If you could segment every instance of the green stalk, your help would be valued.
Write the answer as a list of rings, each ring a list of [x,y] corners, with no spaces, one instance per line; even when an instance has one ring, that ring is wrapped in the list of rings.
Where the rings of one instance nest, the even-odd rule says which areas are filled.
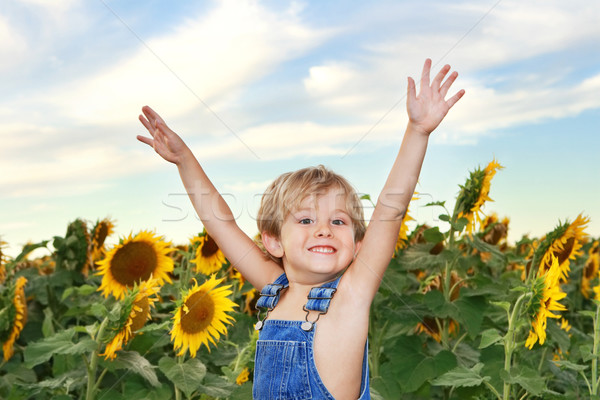
[[[517,300],[514,307],[509,319],[508,331],[505,338],[504,342],[505,352],[505,358],[504,369],[510,376],[510,370],[512,363],[512,356],[513,352],[516,347],[515,340],[515,327],[517,318],[520,313],[521,303],[529,293],[523,293]],[[511,387],[510,383],[504,382],[503,393],[503,399],[508,400],[510,396]]]
[[[371,352],[372,356],[372,364],[369,366],[372,372],[372,376],[375,377],[380,376],[379,373],[380,360],[382,343],[383,342],[383,338],[387,330],[387,327],[389,323],[388,319],[384,324],[373,337],[374,342],[371,348],[373,351]]]
[[[484,381],[484,383],[490,390],[491,391],[495,394],[497,399],[500,400],[502,400],[502,397],[493,385],[486,381]]]
[[[177,400],[181,400],[181,393],[180,391],[174,383],[175,399]],[[180,356],[178,356],[177,359],[178,364],[183,364],[184,355]]]
[[[600,339],[600,303],[596,307],[596,314],[594,320],[594,338],[592,356],[593,354],[592,363],[592,390],[591,395],[594,396],[598,394],[598,364],[597,366],[598,358],[597,359],[598,351],[598,347]]]
[[[537,260],[536,257],[536,253],[534,250],[534,254],[533,256],[531,265],[530,270],[528,273],[527,278],[525,284],[528,285],[531,281],[531,280],[535,278],[535,271],[539,270],[539,266],[536,270],[536,264]]]
[[[452,267],[455,261],[454,258],[452,262],[446,261],[443,279],[443,290],[445,301],[449,304],[451,296],[451,277]],[[450,221],[450,229],[448,235],[448,248],[450,251],[454,250],[455,240],[455,232],[454,225],[456,224],[457,214],[457,205],[456,202]],[[444,349],[449,349],[449,322],[446,317],[443,321],[441,335],[442,345]]]
[[[96,374],[98,363],[98,354],[101,349],[102,343],[102,338],[104,334],[105,329],[108,323],[108,317],[105,317],[100,326],[94,338],[97,344],[97,349],[92,352],[91,358],[87,369],[88,377],[86,395],[86,400],[94,400],[96,392]]]

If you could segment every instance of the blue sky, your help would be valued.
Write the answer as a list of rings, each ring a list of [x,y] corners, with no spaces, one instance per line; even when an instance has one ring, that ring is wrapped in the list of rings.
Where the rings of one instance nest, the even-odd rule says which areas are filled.
[[[192,148],[249,235],[256,234],[254,217],[262,191],[277,174],[309,165],[325,164],[348,178],[360,192],[377,196],[397,151],[406,125],[405,96],[407,76],[418,77],[425,57],[430,57],[438,69],[447,62],[461,74],[455,86],[468,92],[432,136],[417,190],[422,198],[411,205],[411,214],[421,223],[438,224],[438,210],[422,207],[430,200],[446,200],[450,208],[469,171],[496,158],[505,168],[495,176],[486,210],[511,218],[509,238],[514,241],[526,233],[539,237],[566,219],[573,220],[580,212],[590,217],[588,234],[600,236],[600,136],[600,51],[599,2],[575,1],[389,1],[156,1],[10,0],[0,4],[0,236],[13,256],[23,244],[64,234],[68,222],[78,217],[93,221],[110,216],[117,224],[114,239],[147,228],[181,244],[202,229],[186,197],[175,167],[162,160],[134,138],[145,131],[136,118],[145,103],[155,108]]]

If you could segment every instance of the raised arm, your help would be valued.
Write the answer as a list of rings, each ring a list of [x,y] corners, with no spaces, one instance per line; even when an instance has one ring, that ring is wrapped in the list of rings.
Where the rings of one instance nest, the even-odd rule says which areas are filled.
[[[142,107],[143,115],[139,116],[140,121],[148,131],[151,137],[137,135],[138,140],[152,147],[161,157],[177,166],[182,181],[196,212],[207,231],[216,242],[228,259],[258,291],[265,285],[271,282],[284,271],[274,262],[266,259],[261,251],[249,237],[239,228],[229,207],[205,173],[192,152],[180,137],[168,127],[162,118],[153,110],[149,106]]]
[[[408,77],[407,108],[409,120],[399,152],[379,197],[360,249],[351,269],[351,274],[365,297],[374,296],[392,256],[404,214],[413,195],[425,154],[430,133],[439,125],[449,110],[465,94],[462,89],[446,101],[445,98],[451,86],[458,76],[457,72],[453,72],[446,78],[450,69],[449,65],[444,66],[430,83],[431,59],[426,59],[423,69],[419,94],[417,95],[414,79]]]

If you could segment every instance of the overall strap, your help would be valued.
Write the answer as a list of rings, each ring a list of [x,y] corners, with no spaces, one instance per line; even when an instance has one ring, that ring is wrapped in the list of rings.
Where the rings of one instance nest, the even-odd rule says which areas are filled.
[[[326,313],[328,309],[330,303],[333,296],[337,290],[337,287],[341,278],[341,276],[334,280],[335,281],[328,282],[321,286],[312,288],[309,293],[307,302],[304,307],[306,309],[304,310],[317,311],[321,313]]]
[[[319,287],[315,287],[310,290],[307,302],[303,307],[304,311],[306,311],[305,322],[302,323],[301,328],[306,331],[311,331],[320,316],[327,313],[331,300],[337,289],[338,284],[342,276],[341,274],[337,279],[326,283]],[[313,321],[308,320],[311,311],[315,311],[318,312],[317,318]]]
[[[273,283],[265,285],[261,291],[260,296],[256,304],[255,308],[259,311],[257,316],[258,320],[255,326],[255,330],[261,330],[264,323],[269,313],[277,304],[279,300],[281,291],[289,287],[289,282],[284,272]],[[260,311],[265,308],[268,311],[262,321],[260,318]]]
[[[281,290],[289,287],[289,283],[284,272],[272,283],[265,285],[261,291],[260,296],[256,304],[256,309],[265,308],[271,310],[276,306],[279,300]]]

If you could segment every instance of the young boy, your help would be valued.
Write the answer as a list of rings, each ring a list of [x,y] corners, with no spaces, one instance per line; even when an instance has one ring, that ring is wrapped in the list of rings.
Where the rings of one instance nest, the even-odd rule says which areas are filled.
[[[441,122],[449,110],[464,94],[463,89],[446,101],[446,95],[458,75],[455,71],[447,77],[451,66],[445,65],[430,83],[431,60],[427,59],[423,67],[419,95],[412,78],[408,78],[407,108],[409,121],[399,152],[365,231],[360,202],[355,192],[345,179],[320,166],[282,175],[265,191],[259,212],[258,224],[264,246],[269,257],[238,227],[228,206],[213,185],[190,150],[176,133],[170,130],[158,114],[148,107],[144,107],[140,120],[152,137],[137,136],[138,140],[151,146],[166,160],[177,165],[182,180],[197,213],[205,227],[228,259],[255,288],[263,288],[259,305],[268,310],[267,316],[256,324],[260,332],[257,348],[253,394],[256,399],[369,399],[367,351],[369,309],[394,250],[402,219],[414,191],[425,154],[429,135]]]

